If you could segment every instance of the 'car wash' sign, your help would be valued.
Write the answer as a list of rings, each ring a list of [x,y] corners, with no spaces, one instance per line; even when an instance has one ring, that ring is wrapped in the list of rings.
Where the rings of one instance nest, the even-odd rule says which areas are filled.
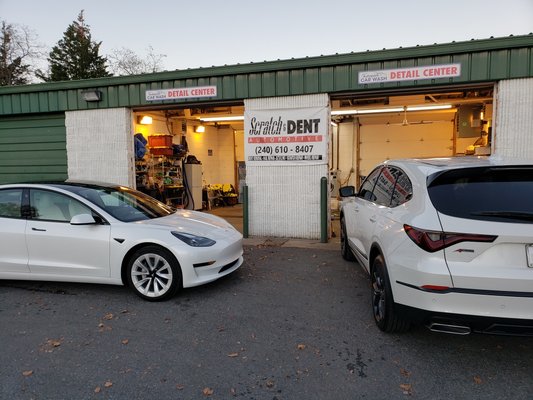
[[[393,69],[369,71],[360,71],[358,74],[358,84],[367,84],[401,81],[409,81],[427,79],[432,79],[458,77],[461,75],[461,64],[446,64],[444,65],[439,65]]]
[[[201,87],[195,87],[173,88],[157,90],[146,90],[146,101],[174,100],[192,98],[217,97],[217,86],[203,86]]]
[[[270,165],[305,164],[320,164],[327,163],[327,158],[329,123],[329,112],[327,107],[315,107],[311,108],[268,110],[253,110],[245,112],[245,158],[247,164]]]

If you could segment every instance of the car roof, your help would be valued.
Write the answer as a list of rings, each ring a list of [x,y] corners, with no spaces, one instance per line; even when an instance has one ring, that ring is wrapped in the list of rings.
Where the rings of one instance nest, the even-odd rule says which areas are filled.
[[[410,169],[416,169],[423,172],[428,175],[434,172],[453,169],[481,167],[500,166],[533,166],[533,160],[529,159],[491,156],[460,156],[456,157],[419,159],[421,158],[389,160],[383,164],[390,165],[395,165],[401,167],[406,167]]]
[[[119,185],[110,183],[94,181],[74,180],[69,180],[65,181],[50,181],[28,182],[12,183],[1,185],[0,186],[14,186],[37,187],[56,187],[66,189],[70,186],[90,188],[96,189],[101,188],[117,188],[121,186]]]

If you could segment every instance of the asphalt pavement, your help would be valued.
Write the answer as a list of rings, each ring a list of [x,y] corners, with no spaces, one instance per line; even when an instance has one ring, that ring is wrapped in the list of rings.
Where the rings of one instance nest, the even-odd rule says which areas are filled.
[[[381,333],[374,325],[370,308],[368,279],[357,264],[343,261],[338,250],[316,246],[288,247],[290,243],[265,240],[245,245],[245,264],[232,275],[205,286],[185,290],[167,302],[152,303],[141,300],[125,287],[86,284],[0,281],[0,399],[279,399],[533,399],[533,338],[473,335],[457,336],[433,333],[420,326],[405,334],[393,335]]]

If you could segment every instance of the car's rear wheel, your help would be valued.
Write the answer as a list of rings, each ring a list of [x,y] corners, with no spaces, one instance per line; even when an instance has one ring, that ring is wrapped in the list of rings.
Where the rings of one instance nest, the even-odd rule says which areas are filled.
[[[389,279],[385,262],[382,255],[378,255],[374,260],[372,264],[371,275],[372,306],[374,319],[380,330],[390,333],[399,332],[403,332],[409,329],[410,323],[406,320],[395,310],[395,306]]]
[[[127,273],[128,283],[138,296],[149,301],[160,301],[165,300],[175,295],[181,286],[181,273],[179,265],[176,259],[168,250],[155,246],[147,246],[136,251],[130,258],[127,267]]]
[[[344,259],[348,261],[352,261],[356,260],[348,244],[347,233],[344,216],[342,216],[340,222],[340,236],[341,254],[343,258]]]

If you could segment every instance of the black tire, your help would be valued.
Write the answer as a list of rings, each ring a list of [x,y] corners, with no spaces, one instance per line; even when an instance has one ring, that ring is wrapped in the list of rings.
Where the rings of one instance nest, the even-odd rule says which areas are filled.
[[[354,261],[355,259],[354,255],[351,250],[348,243],[346,229],[345,221],[344,216],[342,216],[340,222],[340,236],[341,254],[343,258],[344,259],[348,261]]]
[[[175,257],[167,250],[157,246],[148,246],[140,249],[132,254],[127,264],[127,268],[126,272],[128,284],[138,296],[149,301],[162,301],[168,299],[176,294],[182,285],[182,276],[179,264]]]
[[[384,259],[382,255],[378,255],[373,261],[371,271],[371,292],[372,308],[374,319],[378,328],[384,332],[391,333],[398,333],[407,331],[411,324],[396,311],[390,283],[386,266]]]

